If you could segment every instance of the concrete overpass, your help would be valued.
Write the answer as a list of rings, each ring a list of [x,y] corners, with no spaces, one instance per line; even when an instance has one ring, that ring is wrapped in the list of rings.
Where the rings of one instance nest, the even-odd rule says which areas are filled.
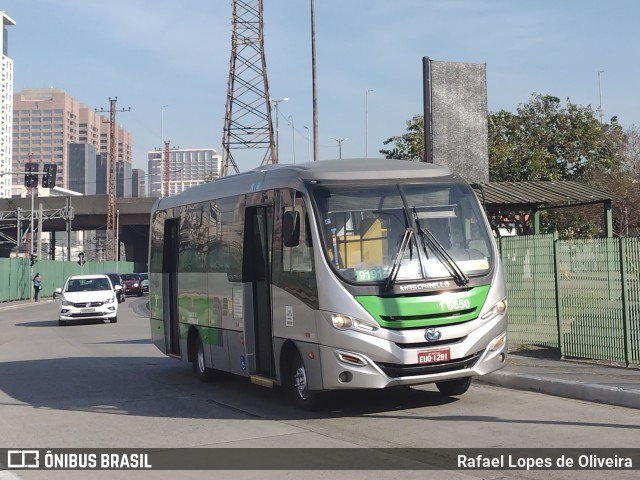
[[[95,230],[105,230],[108,200],[107,195],[88,195],[78,196],[34,197],[34,210],[39,210],[41,204],[44,214],[42,232],[54,232],[67,231],[67,220],[66,220],[69,204],[74,215],[70,223],[72,231]],[[126,257],[128,261],[147,262],[148,254],[150,214],[153,203],[158,199],[154,197],[116,198],[116,209],[119,214],[119,239],[125,246]],[[20,210],[24,228],[24,218],[31,215],[31,198],[22,198],[0,199],[0,227],[4,235],[15,239],[17,233],[16,222],[18,210]],[[0,246],[0,257],[8,257],[10,251],[16,244],[10,245],[6,244]],[[48,218],[47,212],[53,213],[53,218]]]

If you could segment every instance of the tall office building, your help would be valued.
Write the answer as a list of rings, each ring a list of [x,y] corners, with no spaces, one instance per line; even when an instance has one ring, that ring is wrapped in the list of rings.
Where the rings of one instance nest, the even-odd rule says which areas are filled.
[[[15,21],[10,18],[4,11],[0,11],[0,17],[2,20],[2,37],[0,37],[0,49],[1,53],[0,62],[0,173],[7,173],[11,171],[12,167],[13,100],[13,63],[12,59],[8,57],[8,26],[15,25]],[[12,175],[2,175],[0,178],[0,198],[10,198],[12,187]]]
[[[157,197],[175,195],[190,187],[206,183],[220,176],[221,162],[221,156],[217,155],[215,149],[209,148],[179,149],[169,149],[168,174],[168,192],[162,192],[164,169],[161,158],[161,151],[148,152],[148,164],[150,196]]]
[[[33,163],[54,163],[58,165],[56,185],[70,189],[69,145],[82,143],[92,145],[98,154],[108,155],[110,147],[108,119],[80,103],[60,88],[28,88],[14,94],[13,99],[13,167],[15,171],[23,169],[30,156]],[[131,134],[122,127],[116,126],[116,161],[121,161],[131,166],[132,158],[132,143]],[[17,195],[21,192],[16,186],[22,186],[18,176],[13,177],[13,190]],[[102,171],[96,170],[96,175],[101,175]]]
[[[96,153],[94,145],[83,143],[69,144],[69,156],[68,163],[69,167],[68,184],[68,189],[80,193],[87,195],[91,195],[96,194]]]
[[[132,183],[131,181],[132,189],[132,197],[146,197],[146,192],[145,171],[141,169],[132,169]]]

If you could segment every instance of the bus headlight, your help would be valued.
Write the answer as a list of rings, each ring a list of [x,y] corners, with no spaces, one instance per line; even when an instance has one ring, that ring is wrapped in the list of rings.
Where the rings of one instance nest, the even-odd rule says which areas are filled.
[[[331,314],[331,318],[330,316],[332,326],[340,330],[355,329],[359,329],[367,331],[376,331],[379,327],[378,325],[367,321],[343,314]]]
[[[341,314],[332,314],[331,319],[332,325],[336,328],[341,330],[345,330],[351,328],[353,324],[353,318],[349,316]]]
[[[495,304],[490,310],[481,317],[482,320],[486,320],[498,315],[502,315],[506,312],[507,308],[507,299],[502,299]]]

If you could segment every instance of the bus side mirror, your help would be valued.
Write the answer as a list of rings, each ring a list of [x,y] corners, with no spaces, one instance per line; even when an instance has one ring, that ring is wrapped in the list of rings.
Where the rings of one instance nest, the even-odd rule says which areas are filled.
[[[299,245],[300,229],[300,215],[298,211],[285,211],[283,221],[283,243],[285,247],[295,247]]]

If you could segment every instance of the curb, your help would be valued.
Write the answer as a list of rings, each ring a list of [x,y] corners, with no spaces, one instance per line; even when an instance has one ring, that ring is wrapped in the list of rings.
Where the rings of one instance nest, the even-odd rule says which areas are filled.
[[[475,379],[480,383],[494,385],[508,388],[531,391],[563,397],[630,408],[640,409],[640,391],[627,389],[615,386],[594,384],[568,380],[560,380],[544,376],[509,372],[505,371],[498,371]]]

